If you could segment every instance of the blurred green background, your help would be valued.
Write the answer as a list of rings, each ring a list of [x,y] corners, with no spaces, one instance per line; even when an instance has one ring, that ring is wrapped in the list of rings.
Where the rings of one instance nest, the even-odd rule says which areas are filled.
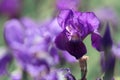
[[[39,22],[51,18],[52,15],[53,17],[55,6],[55,0],[23,0],[23,5],[22,16],[27,16],[32,18]],[[101,76],[100,64],[99,59],[100,61],[100,53],[99,53],[93,48],[92,48],[91,44],[91,40],[89,35],[84,41],[87,47],[87,55],[89,56],[88,63],[88,71],[87,76],[88,80],[95,80],[96,78]],[[115,12],[118,16],[117,18],[120,18],[120,6],[119,2],[120,2],[119,0],[81,0],[81,2],[80,6],[81,6],[79,11],[94,11],[102,7],[109,7],[113,8]],[[59,67],[69,67],[72,71],[73,75],[78,79],[76,80],[80,79],[81,76],[80,71],[79,64],[77,63],[74,64],[66,63],[66,65],[59,65]],[[7,17],[1,16],[0,16],[0,46],[5,46],[4,40],[3,37],[3,27],[4,23],[7,19]],[[115,42],[119,42],[120,40],[119,34],[120,35],[119,29],[117,32],[113,32],[112,35],[113,38]],[[115,76],[118,77],[120,76],[120,62],[118,61],[117,60],[116,65]],[[10,80],[5,77],[1,78],[0,79],[1,80]],[[118,27],[120,27],[119,25]],[[12,66],[11,68],[13,68]],[[117,80],[117,78],[115,79]],[[119,78],[118,80],[120,80]]]

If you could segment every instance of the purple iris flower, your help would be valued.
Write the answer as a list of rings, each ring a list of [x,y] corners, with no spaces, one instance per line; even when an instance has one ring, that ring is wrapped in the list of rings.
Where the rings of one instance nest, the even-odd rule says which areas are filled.
[[[1,0],[0,3],[0,13],[2,13],[9,16],[10,17],[18,17],[20,13],[21,5],[21,0]]]
[[[48,21],[45,21],[42,25],[42,27],[40,29],[42,33],[50,38],[51,38],[50,43],[51,49],[50,47],[50,52],[54,57],[55,61],[57,61],[58,63],[59,59],[60,58],[67,60],[66,61],[71,63],[76,62],[76,59],[68,53],[68,52],[57,49],[54,42],[55,41],[55,37],[60,33],[61,33],[62,29],[58,23],[56,18]],[[58,55],[55,54],[59,54],[60,52],[61,57],[60,55],[58,59]]]
[[[101,37],[97,31],[97,30],[99,26],[99,21],[98,19],[93,12],[79,12],[66,9],[67,10],[62,10],[59,15],[58,18],[58,22],[61,27],[64,30],[56,37],[55,41],[56,45],[59,49],[68,51],[69,53],[78,59],[83,56],[83,55],[87,53],[86,47],[85,46],[83,42],[84,39],[90,34],[91,34],[91,38],[93,47],[97,49],[99,51],[101,51],[101,47],[100,43],[101,41]]]
[[[49,54],[47,54],[48,49],[49,45],[49,37],[45,37],[47,36],[43,34],[42,33],[37,26],[34,26],[36,25],[30,22],[32,21],[28,20],[30,21],[27,20],[27,21],[24,19],[20,19],[24,21],[24,23],[21,21],[16,19],[12,19],[12,20],[7,21],[5,25],[4,34],[5,39],[8,46],[12,49],[13,49],[14,52],[17,53],[21,52],[20,56],[21,54],[21,57],[25,58],[24,57],[23,55],[22,57],[22,53],[23,54],[29,57],[29,55],[34,55],[38,57],[39,56],[52,56]],[[44,53],[44,55],[39,54],[41,53]],[[29,25],[30,23],[32,24],[30,25]],[[53,63],[52,60],[51,62]],[[26,21],[26,25],[25,23]],[[28,22],[29,24],[27,24]],[[14,33],[13,31],[14,29]],[[50,61],[49,59],[48,61]]]
[[[56,0],[56,5],[59,10],[66,9],[70,9],[77,10],[79,6],[80,0]]]

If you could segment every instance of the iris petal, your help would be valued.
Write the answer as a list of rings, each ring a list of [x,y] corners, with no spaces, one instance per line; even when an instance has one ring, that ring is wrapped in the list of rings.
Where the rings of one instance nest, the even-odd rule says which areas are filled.
[[[91,36],[92,46],[99,51],[102,51],[102,45],[100,44],[102,44],[101,40],[102,42],[102,38],[99,34],[95,33],[92,33]]]
[[[86,48],[83,42],[81,41],[71,41],[67,42],[66,46],[66,50],[77,59],[81,58],[84,54],[88,53],[87,52]]]
[[[56,45],[59,49],[64,50],[65,50],[66,43],[68,42],[68,39],[65,33],[65,31],[62,32],[56,37],[55,42]]]
[[[22,27],[22,26],[18,20],[17,19],[13,19],[11,20],[6,22],[4,31],[4,35],[5,41],[8,43],[6,44],[10,44],[10,45],[14,43],[23,43],[23,36],[24,38],[23,32],[24,34]],[[9,34],[9,35],[8,36],[8,34]]]
[[[60,26],[64,29],[69,22],[69,20],[73,17],[73,13],[72,10],[66,9],[67,10],[62,10],[59,15],[57,19],[58,19],[58,22]]]

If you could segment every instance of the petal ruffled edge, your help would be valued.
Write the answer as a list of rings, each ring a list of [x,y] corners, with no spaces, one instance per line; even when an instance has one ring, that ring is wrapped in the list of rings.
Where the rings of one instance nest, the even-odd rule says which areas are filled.
[[[60,26],[64,29],[68,22],[71,18],[72,16],[73,18],[73,11],[69,9],[64,9],[66,10],[61,10],[61,11],[58,16],[57,19]]]

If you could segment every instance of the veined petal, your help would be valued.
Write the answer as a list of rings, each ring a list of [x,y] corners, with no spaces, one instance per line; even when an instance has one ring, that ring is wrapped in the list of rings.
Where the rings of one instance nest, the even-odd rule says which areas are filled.
[[[98,29],[99,25],[99,20],[98,19],[93,12],[84,12],[80,14],[79,17],[79,22],[84,25],[84,27],[88,29],[88,33],[95,31],[94,30]],[[89,32],[89,31],[90,31],[91,32]]]
[[[72,10],[66,9],[67,10],[62,10],[59,15],[58,18],[58,22],[60,26],[64,29],[69,22],[69,21],[71,18],[72,16],[73,18],[73,14]]]
[[[77,59],[81,58],[84,54],[88,53],[87,52],[86,48],[83,42],[81,41],[70,41],[68,42],[67,42],[66,46],[66,50],[73,56]]]

